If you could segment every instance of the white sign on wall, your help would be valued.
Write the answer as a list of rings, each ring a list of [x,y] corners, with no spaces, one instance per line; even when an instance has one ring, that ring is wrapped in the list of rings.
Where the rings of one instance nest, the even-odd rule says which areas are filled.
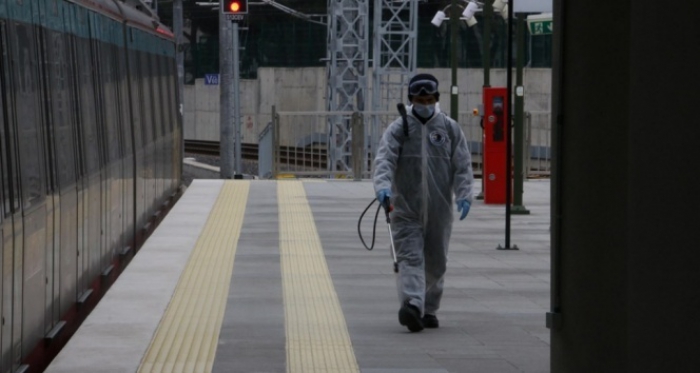
[[[546,12],[553,12],[553,0],[515,0],[515,6],[513,10],[516,12],[525,12],[529,13]]]

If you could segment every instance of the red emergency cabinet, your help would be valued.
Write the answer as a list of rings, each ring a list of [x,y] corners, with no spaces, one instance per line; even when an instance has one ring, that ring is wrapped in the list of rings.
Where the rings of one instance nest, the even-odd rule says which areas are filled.
[[[506,140],[509,121],[507,87],[485,87],[483,91],[484,109],[483,119],[484,133],[483,167],[484,203],[489,204],[506,204],[506,166],[507,144]],[[509,181],[512,183],[512,176]]]

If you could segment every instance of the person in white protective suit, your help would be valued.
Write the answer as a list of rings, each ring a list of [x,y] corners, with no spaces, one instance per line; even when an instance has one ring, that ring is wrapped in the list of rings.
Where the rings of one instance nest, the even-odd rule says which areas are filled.
[[[407,134],[404,129],[404,119],[400,117],[388,126],[381,139],[375,160],[374,187],[379,202],[383,204],[388,200],[392,202],[391,225],[399,268],[397,284],[401,304],[398,321],[412,332],[420,331],[424,328],[437,328],[439,324],[436,314],[439,308],[443,290],[448,248],[453,222],[453,195],[462,221],[467,216],[473,199],[472,191],[473,177],[470,154],[465,137],[458,123],[440,111],[436,104],[439,100],[438,81],[432,74],[418,74],[410,80],[408,92],[410,104],[406,118]]]

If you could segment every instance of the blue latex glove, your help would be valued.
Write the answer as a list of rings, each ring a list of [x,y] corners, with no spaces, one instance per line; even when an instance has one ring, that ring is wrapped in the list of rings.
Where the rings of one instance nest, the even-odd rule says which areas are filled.
[[[459,200],[456,202],[458,210],[462,213],[460,217],[460,220],[464,220],[468,213],[469,213],[470,207],[470,203],[466,200]]]
[[[377,192],[377,198],[380,204],[384,206],[386,200],[387,202],[391,197],[391,190],[389,189],[382,189]]]

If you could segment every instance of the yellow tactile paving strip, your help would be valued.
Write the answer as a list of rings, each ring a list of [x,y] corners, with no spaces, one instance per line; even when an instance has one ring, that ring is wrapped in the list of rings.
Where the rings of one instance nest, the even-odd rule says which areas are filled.
[[[302,181],[279,181],[278,186],[280,247],[285,313],[287,361],[287,373],[315,373],[360,372],[354,353],[344,317],[329,272],[311,210],[308,203]]]
[[[138,371],[142,373],[168,373],[211,372],[214,360],[220,330],[224,314],[238,241],[244,216],[250,185],[250,181],[226,181],[176,288],[175,292],[154,336]]]

